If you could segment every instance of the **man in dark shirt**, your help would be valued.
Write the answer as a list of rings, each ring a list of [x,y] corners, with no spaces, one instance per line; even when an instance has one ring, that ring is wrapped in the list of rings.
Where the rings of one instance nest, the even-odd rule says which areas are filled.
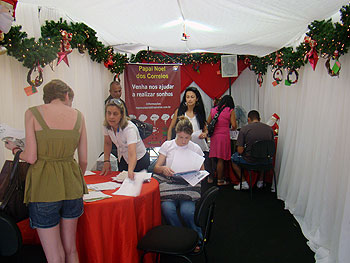
[[[105,105],[111,99],[118,99],[122,102],[125,109],[125,112],[128,117],[128,113],[127,108],[125,103],[121,98],[122,91],[120,82],[116,81],[112,81],[110,85],[109,93],[110,93],[109,97],[105,100]]]
[[[241,168],[236,164],[242,163],[253,164],[257,161],[252,157],[250,155],[251,147],[256,141],[265,140],[273,140],[274,138],[273,131],[271,127],[265,124],[260,122],[260,114],[255,110],[251,110],[248,115],[248,125],[242,127],[239,133],[236,145],[237,145],[237,152],[232,155],[232,166],[235,172],[239,178],[243,176],[242,181],[242,189],[249,189],[249,186],[244,177],[241,173]],[[258,188],[262,187],[263,182],[259,179],[257,186]],[[240,189],[240,184],[234,186],[235,191]]]

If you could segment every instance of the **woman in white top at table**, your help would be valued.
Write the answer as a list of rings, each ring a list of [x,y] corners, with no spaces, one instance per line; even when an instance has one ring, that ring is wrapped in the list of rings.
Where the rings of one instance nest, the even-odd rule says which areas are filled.
[[[173,176],[174,172],[171,168],[174,158],[176,152],[180,150],[185,151],[191,151],[201,156],[204,155],[200,147],[196,144],[190,141],[193,130],[191,122],[184,116],[180,116],[175,128],[176,134],[176,138],[172,140],[164,142],[160,148],[158,158],[154,168],[154,178],[158,180],[160,189],[161,203],[162,211],[168,223],[175,226],[183,226],[177,212],[177,207],[179,207],[181,216],[187,226],[191,228],[197,232],[201,240],[202,238],[202,233],[200,227],[197,226],[194,221],[195,203],[200,197],[201,185],[199,182],[196,186],[192,186],[186,182],[182,177]],[[200,169],[204,171],[204,167],[203,163]]]
[[[142,170],[147,169],[150,163],[150,157],[148,152],[147,152],[138,130],[136,126],[129,120],[125,113],[125,109],[122,102],[118,99],[112,99],[105,106],[104,136],[104,164],[100,175],[107,175],[107,173],[111,171],[110,159],[109,159],[112,147],[112,142],[117,146],[118,156],[118,167],[119,171],[127,170],[129,179],[134,179],[134,172],[138,172]]]

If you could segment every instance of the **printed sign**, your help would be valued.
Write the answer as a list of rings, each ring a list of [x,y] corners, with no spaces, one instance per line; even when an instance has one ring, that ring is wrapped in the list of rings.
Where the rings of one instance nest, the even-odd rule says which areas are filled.
[[[168,128],[170,124],[172,115],[177,107],[179,106],[180,100],[181,78],[179,65],[149,64],[127,64],[125,71],[125,98],[130,118],[135,118],[153,125],[153,134],[144,140],[145,146],[148,147],[156,147],[161,145],[166,139]]]

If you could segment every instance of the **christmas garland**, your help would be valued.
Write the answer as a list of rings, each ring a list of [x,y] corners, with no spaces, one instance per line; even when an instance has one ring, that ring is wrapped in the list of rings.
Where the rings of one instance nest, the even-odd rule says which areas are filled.
[[[28,39],[26,33],[20,31],[21,26],[14,26],[5,36],[4,40],[0,41],[0,45],[6,47],[8,51],[8,55],[13,56],[25,66],[31,69],[39,64],[42,68],[56,59],[59,52],[62,39],[62,30],[73,35],[70,41],[71,48],[76,48],[82,53],[87,50],[92,60],[104,64],[112,73],[119,74],[123,72],[126,63],[131,62],[140,62],[145,61],[159,63],[180,63],[185,65],[192,64],[197,68],[200,64],[207,63],[214,64],[220,62],[221,54],[202,53],[186,54],[178,54],[156,53],[148,51],[141,51],[137,54],[132,56],[130,62],[125,55],[114,52],[112,47],[105,46],[97,39],[95,31],[83,23],[70,23],[60,20],[59,22],[47,21],[41,28],[41,32],[42,36],[37,41],[33,38]],[[338,57],[347,53],[350,46],[350,5],[340,8],[341,18],[341,23],[332,23],[331,20],[315,21],[308,26],[309,30],[307,34],[309,40],[305,41],[298,46],[295,50],[290,47],[285,47],[275,52],[263,57],[251,56],[238,56],[239,59],[243,59],[250,62],[249,68],[254,71],[257,75],[264,75],[267,71],[268,65],[275,67],[278,60],[278,67],[286,69],[290,72],[298,69],[306,64],[308,60],[316,65],[319,53],[324,58],[333,57],[335,53]]]
[[[82,53],[87,50],[92,60],[99,63],[104,62],[111,61],[114,63],[108,65],[108,69],[113,73],[119,74],[122,73],[128,60],[126,56],[118,53],[114,53],[112,48],[104,46],[97,38],[95,31],[83,23],[71,23],[69,24],[61,19],[59,22],[47,21],[41,28],[41,36],[37,41],[33,38],[28,39],[26,33],[20,31],[22,26],[13,26],[9,32],[5,36],[4,40],[0,42],[0,45],[5,46],[9,55],[15,57],[18,61],[23,62],[23,65],[31,69],[36,65],[44,67],[55,60],[60,49],[62,38],[62,32],[64,31],[72,35],[70,42],[69,42],[72,48],[77,48]]]

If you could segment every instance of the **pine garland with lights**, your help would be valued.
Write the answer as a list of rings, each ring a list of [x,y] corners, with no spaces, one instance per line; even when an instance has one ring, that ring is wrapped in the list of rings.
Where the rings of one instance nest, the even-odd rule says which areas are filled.
[[[61,30],[65,30],[73,36],[70,42],[72,48],[77,48],[83,53],[85,49],[87,49],[92,60],[100,63],[106,61],[111,55],[114,63],[108,69],[113,73],[118,74],[122,73],[128,60],[126,55],[115,53],[111,47],[106,47],[97,39],[95,31],[83,23],[73,23],[69,24],[61,19],[59,22],[51,21],[47,21],[41,28],[41,36],[37,41],[33,38],[28,39],[26,33],[20,31],[22,26],[13,26],[5,36],[4,40],[0,44],[6,47],[8,51],[8,55],[15,57],[18,61],[23,62],[24,66],[31,69],[35,64],[44,67],[51,62],[57,59],[57,54],[60,50],[60,42],[62,38],[61,34]]]
[[[305,34],[317,42],[316,50],[323,58],[334,57],[336,53],[338,57],[347,53],[350,45],[350,5],[345,5],[340,10],[342,23],[334,23],[330,20],[314,21],[308,27],[309,31]],[[297,47],[295,52],[292,47],[283,48],[277,51],[282,54],[282,67],[288,70],[298,70],[300,67],[305,65],[304,57],[311,49],[310,45],[309,45],[304,42]],[[276,56],[275,52],[263,57],[249,56],[250,62],[250,69],[254,71],[257,74],[265,74],[269,65],[273,67]]]

